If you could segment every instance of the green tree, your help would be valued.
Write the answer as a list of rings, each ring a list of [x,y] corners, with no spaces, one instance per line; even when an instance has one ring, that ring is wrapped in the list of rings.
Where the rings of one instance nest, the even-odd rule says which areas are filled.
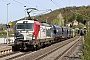
[[[83,23],[83,17],[81,15],[77,15],[76,20],[79,22]]]
[[[68,22],[70,22],[74,20],[75,20],[75,14],[71,15],[68,17]]]
[[[51,22],[52,24],[61,25],[60,22],[60,20],[59,19],[55,19]]]

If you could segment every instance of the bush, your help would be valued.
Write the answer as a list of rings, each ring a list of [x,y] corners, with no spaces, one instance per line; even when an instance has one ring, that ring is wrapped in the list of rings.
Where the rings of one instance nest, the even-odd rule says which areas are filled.
[[[88,31],[88,32],[84,37],[85,44],[84,45],[84,57],[83,55],[82,60],[90,60],[90,31]],[[89,30],[90,30],[90,29],[89,28]]]

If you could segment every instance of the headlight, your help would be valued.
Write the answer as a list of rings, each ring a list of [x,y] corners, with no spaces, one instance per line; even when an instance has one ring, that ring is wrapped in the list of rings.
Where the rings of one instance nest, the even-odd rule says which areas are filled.
[[[32,38],[32,40],[35,40],[36,39],[36,35],[33,35]]]

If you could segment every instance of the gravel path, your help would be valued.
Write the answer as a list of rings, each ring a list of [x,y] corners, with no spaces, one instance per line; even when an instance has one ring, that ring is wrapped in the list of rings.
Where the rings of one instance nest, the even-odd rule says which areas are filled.
[[[83,45],[83,36],[82,39],[78,45],[76,45],[78,46],[73,49],[73,53],[70,53],[70,52],[66,55],[68,56],[63,57],[67,60],[82,60],[80,57],[81,54],[82,56],[83,52],[79,49],[82,49]]]

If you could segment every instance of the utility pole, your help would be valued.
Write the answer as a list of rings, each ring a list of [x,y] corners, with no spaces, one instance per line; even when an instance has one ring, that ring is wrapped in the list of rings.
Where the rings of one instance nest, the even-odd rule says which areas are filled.
[[[11,3],[7,3],[7,26],[10,26],[8,24],[8,5]],[[8,45],[8,27],[7,28],[7,38],[6,41]]]
[[[25,21],[26,19],[26,10],[24,10],[25,12]],[[23,7],[26,9],[26,6]]]

